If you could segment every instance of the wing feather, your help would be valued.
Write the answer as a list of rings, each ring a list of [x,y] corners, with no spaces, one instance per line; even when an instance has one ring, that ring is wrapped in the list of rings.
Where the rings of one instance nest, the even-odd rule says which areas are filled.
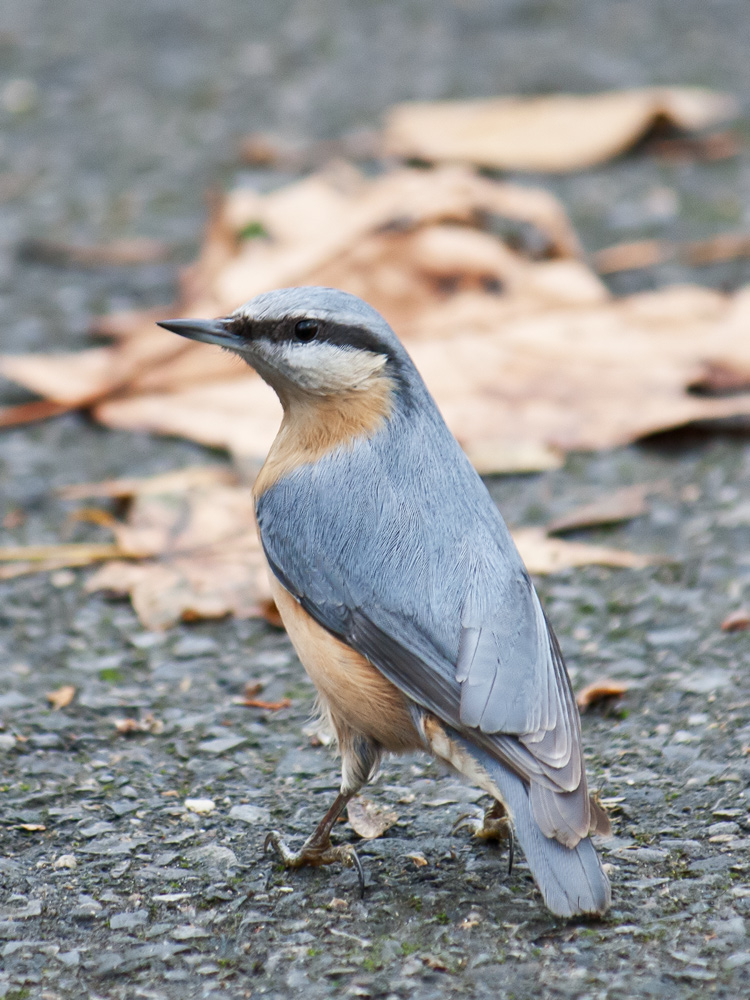
[[[336,460],[353,465],[329,475],[326,460],[286,477],[259,498],[257,510],[261,540],[272,572],[318,623],[366,657],[411,700],[458,731],[531,785],[532,810],[543,832],[572,847],[588,833],[591,817],[582,759],[578,713],[558,645],[501,517],[474,471],[455,457],[442,468],[459,469],[459,482],[437,483],[413,476],[408,491],[399,489],[393,467],[372,478],[372,468],[388,464],[384,454],[365,456],[373,487],[361,490],[356,503],[343,509],[333,486],[345,476],[355,483],[363,478],[355,451]],[[431,530],[436,505],[444,505],[446,495],[461,497],[461,509],[450,523],[441,522],[440,531]],[[423,495],[411,496],[422,479],[426,480]]]

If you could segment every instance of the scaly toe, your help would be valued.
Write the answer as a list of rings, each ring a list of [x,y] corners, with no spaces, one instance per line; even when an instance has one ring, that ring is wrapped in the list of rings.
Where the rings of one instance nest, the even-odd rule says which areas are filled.
[[[457,819],[452,828],[452,833],[455,834],[464,828],[470,830],[472,835],[476,836],[482,828],[482,823],[478,817],[470,813],[465,813]]]
[[[285,842],[278,831],[269,831],[264,842],[264,851],[274,850],[285,867],[296,869],[305,866],[317,867],[336,863],[340,863],[347,867],[354,867],[357,872],[361,896],[364,896],[365,888],[364,872],[359,858],[354,848],[348,844],[333,846],[329,842],[321,844],[311,841],[306,842],[299,851],[292,851]]]

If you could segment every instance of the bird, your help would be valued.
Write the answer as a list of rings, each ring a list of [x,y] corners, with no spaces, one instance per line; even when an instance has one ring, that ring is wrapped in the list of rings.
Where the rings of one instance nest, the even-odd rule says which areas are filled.
[[[351,798],[375,775],[385,752],[425,751],[489,795],[494,803],[487,831],[502,817],[519,843],[548,910],[561,917],[604,914],[611,902],[610,885],[590,836],[609,833],[607,813],[587,788],[578,710],[560,646],[500,512],[445,421],[404,346],[383,317],[362,299],[338,289],[303,286],[263,292],[220,319],[168,319],[158,325],[189,339],[217,345],[240,356],[274,389],[284,409],[280,428],[253,486],[258,533],[268,566],[274,600],[297,655],[317,689],[319,705],[337,737],[342,776],[339,795],[302,848],[294,852],[276,830],[265,840],[287,866],[359,863],[351,845],[332,845],[329,834]]]

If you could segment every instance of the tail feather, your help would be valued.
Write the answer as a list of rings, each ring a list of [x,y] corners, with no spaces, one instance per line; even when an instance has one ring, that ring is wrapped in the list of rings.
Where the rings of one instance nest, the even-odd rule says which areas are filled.
[[[556,915],[567,917],[583,914],[602,915],[609,907],[611,900],[610,885],[590,837],[584,837],[572,848],[544,835],[533,816],[528,787],[520,778],[484,752],[465,741],[464,746],[490,776],[511,816],[514,831],[526,857],[529,867],[547,906]]]

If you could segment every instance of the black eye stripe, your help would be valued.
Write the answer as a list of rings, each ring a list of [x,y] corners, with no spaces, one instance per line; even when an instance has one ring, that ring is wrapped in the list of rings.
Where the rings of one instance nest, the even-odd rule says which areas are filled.
[[[316,336],[320,327],[316,320],[308,319],[304,319],[297,322],[294,329],[296,339],[305,343],[312,341]]]

